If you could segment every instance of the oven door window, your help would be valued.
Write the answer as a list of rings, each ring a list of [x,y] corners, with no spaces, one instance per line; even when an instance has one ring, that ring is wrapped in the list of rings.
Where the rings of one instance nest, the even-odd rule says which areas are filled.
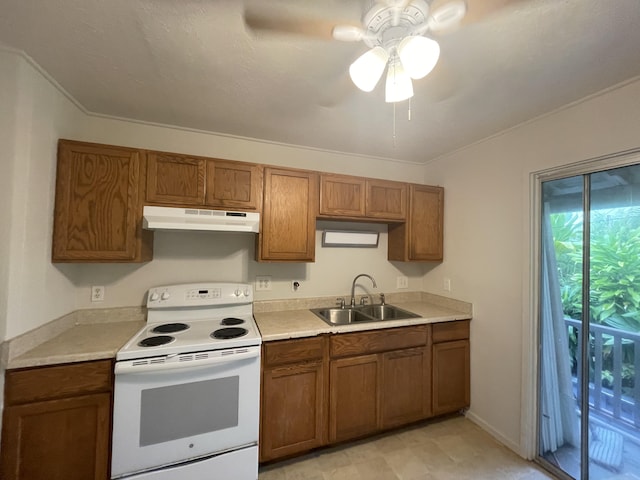
[[[139,446],[146,446],[189,437],[200,434],[214,432],[238,426],[239,388],[239,376],[232,376],[177,385],[145,389],[141,391],[141,409]]]

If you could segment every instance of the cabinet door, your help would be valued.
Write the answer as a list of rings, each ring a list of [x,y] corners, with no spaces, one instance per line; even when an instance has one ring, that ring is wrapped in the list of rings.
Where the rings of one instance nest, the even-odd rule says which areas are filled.
[[[381,400],[382,422],[382,428],[388,428],[416,421],[429,416],[430,410],[430,361],[427,347],[388,352],[382,355],[382,365]]]
[[[153,239],[152,232],[141,230],[142,217],[141,180],[142,164],[139,150],[61,140],[59,144],[57,169],[52,256],[52,262],[143,262],[151,259]]]
[[[325,371],[322,361],[308,364],[295,365],[265,370],[263,374],[260,455],[261,462],[313,449],[324,444],[326,423],[325,407],[326,403],[325,392]]]
[[[258,261],[300,261],[313,262],[315,257],[315,224],[318,207],[318,176],[313,172],[267,168],[264,172],[264,198],[261,233],[258,242]]]
[[[210,160],[206,161],[206,189],[205,202],[207,206],[219,207],[227,209],[260,210],[262,202],[262,170],[260,166],[253,164],[229,161]]]
[[[365,213],[365,196],[366,192],[365,179],[363,178],[335,175],[320,175],[320,205],[319,210],[321,215],[332,216],[364,217]]]
[[[432,409],[434,415],[454,412],[469,406],[470,402],[470,347],[469,340],[458,340],[456,341],[433,344],[432,351],[433,373]]]
[[[147,185],[146,198],[148,202],[166,204],[170,204],[190,206],[200,206],[204,204],[205,188],[205,159],[159,152],[147,152]]]
[[[443,210],[444,190],[440,187],[436,187],[417,185],[411,185],[411,202],[409,218],[409,259],[416,261],[441,261],[443,257]]]
[[[368,355],[341,359],[331,361],[330,374],[329,441],[336,442],[351,439],[366,435],[378,431],[378,422],[380,401],[379,388],[380,382],[379,359],[378,355]]]
[[[111,396],[107,393],[97,394],[5,407],[3,423],[3,438],[12,440],[3,443],[2,456],[3,479],[8,480],[42,480],[61,479],[70,480],[107,479],[109,471],[110,429],[110,412]]]
[[[388,259],[394,261],[443,261],[443,220],[444,188],[422,185],[410,185],[409,201],[410,205],[408,217],[406,223],[395,225],[390,225],[388,231]]]
[[[407,185],[403,183],[381,180],[366,179],[366,216],[371,218],[395,220],[401,221],[406,219],[407,191]]]

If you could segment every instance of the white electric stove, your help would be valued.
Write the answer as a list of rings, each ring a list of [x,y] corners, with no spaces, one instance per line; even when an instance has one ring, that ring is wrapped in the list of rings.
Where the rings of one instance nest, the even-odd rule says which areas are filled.
[[[158,286],[149,290],[147,298],[147,324],[116,354],[112,454],[112,478],[124,478],[134,480],[162,480],[170,478],[185,480],[253,480],[257,479],[261,336],[252,315],[253,290],[250,284],[210,283]]]
[[[118,351],[116,357],[116,361],[202,351],[226,349],[242,346],[261,345],[261,337],[252,315],[253,290],[249,284],[187,284],[152,288],[148,293],[147,306],[148,310],[147,323],[137,334]]]

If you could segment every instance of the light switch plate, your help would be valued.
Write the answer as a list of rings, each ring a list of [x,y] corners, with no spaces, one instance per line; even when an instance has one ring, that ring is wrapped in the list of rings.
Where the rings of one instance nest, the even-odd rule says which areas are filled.
[[[404,276],[398,276],[397,279],[397,289],[407,289],[408,287],[408,277]]]

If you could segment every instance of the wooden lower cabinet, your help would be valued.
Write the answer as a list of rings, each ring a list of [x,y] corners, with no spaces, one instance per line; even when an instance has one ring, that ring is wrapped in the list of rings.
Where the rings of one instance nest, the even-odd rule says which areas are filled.
[[[430,374],[429,325],[416,326],[351,333],[332,336],[330,342],[330,378],[329,441],[336,442],[356,438],[390,428],[426,418],[430,415]]]
[[[430,353],[427,347],[388,352],[382,355],[381,408],[381,427],[385,429],[405,424],[428,417],[431,412],[431,370]]]
[[[434,415],[438,415],[455,412],[468,407],[470,403],[470,359],[469,320],[465,320],[434,325],[433,336],[432,357],[433,367],[432,371],[433,379],[432,409]]]
[[[456,411],[469,406],[469,320],[438,324],[401,327],[264,343],[263,352],[260,458],[262,462],[302,453],[321,446],[355,439],[438,415]]]
[[[267,461],[307,451],[326,444],[326,391],[327,377],[325,349],[325,338],[315,336],[314,338],[268,343],[264,346],[263,359],[260,443],[260,461]]]
[[[337,442],[359,437],[376,432],[379,428],[380,380],[379,359],[378,355],[367,355],[334,360],[331,361],[330,373],[329,442]]]
[[[6,376],[6,404],[3,414],[1,468],[0,478],[7,480],[45,480],[60,479],[71,480],[108,479],[111,425],[112,365],[110,361],[99,361],[13,371],[9,370]]]

